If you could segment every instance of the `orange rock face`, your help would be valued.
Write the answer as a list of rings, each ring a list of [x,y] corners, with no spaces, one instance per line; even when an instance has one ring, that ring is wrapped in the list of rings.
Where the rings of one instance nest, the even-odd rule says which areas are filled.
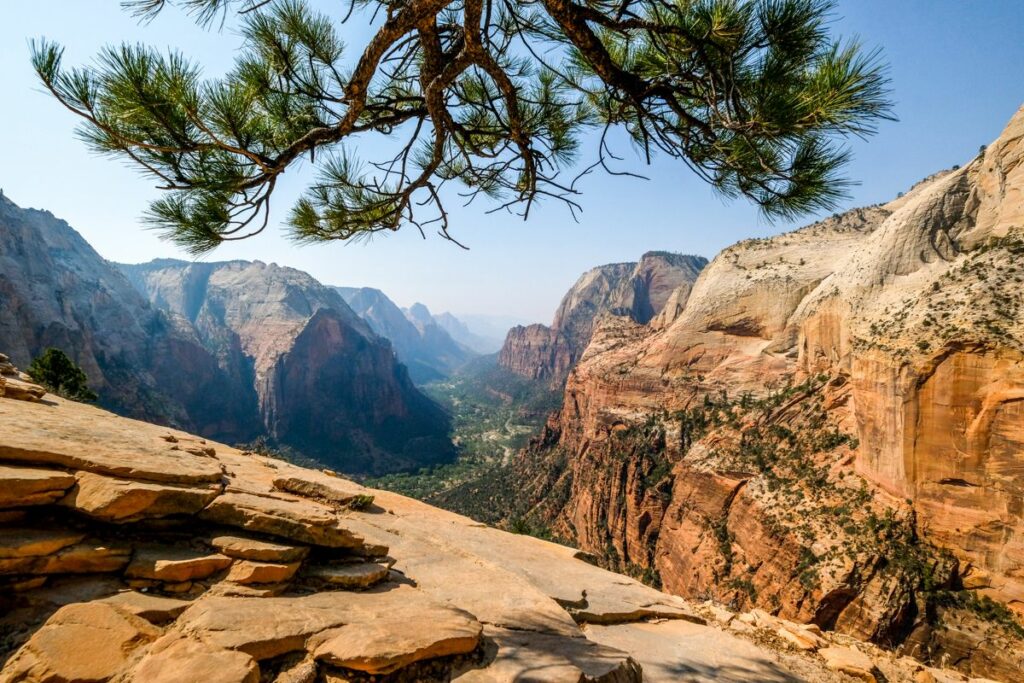
[[[679,595],[713,595],[875,640],[896,643],[909,635],[920,645],[923,604],[945,589],[970,602],[989,598],[1024,613],[1024,177],[1024,108],[986,152],[964,167],[935,175],[889,204],[851,211],[795,232],[764,240],[748,240],[723,251],[701,274],[682,303],[645,326],[618,319],[603,319],[567,382],[563,407],[551,430],[522,458],[566,463],[556,473],[566,492],[545,518],[553,530],[622,569],[642,570]],[[990,648],[984,656],[965,646],[958,649],[962,667],[977,675],[1004,676],[1024,664]],[[940,559],[925,570],[906,559],[926,548]]]

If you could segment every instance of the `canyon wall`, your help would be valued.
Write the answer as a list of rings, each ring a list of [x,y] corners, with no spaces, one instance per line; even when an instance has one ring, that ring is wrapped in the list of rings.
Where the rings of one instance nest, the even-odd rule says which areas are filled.
[[[404,366],[399,363],[388,341],[376,335],[334,289],[323,285],[302,271],[259,262],[191,263],[164,260],[122,268],[145,296],[203,344],[222,364],[226,371],[245,370],[264,432],[274,440],[333,467],[348,471],[381,472],[443,461],[454,454],[448,438],[448,418],[441,409],[414,387]]]
[[[589,342],[597,319],[604,314],[625,316],[639,323],[647,323],[660,314],[670,301],[674,309],[684,303],[692,285],[707,261],[701,257],[662,252],[648,252],[636,263],[607,264],[585,272],[562,299],[550,327],[540,324],[513,327],[509,332],[498,357],[499,365],[523,377],[547,382],[554,387],[560,387]]]
[[[709,595],[723,601],[763,607],[781,615],[954,662],[967,672],[1010,680],[1023,666],[1017,647],[1024,602],[1024,305],[1024,109],[996,141],[966,165],[932,176],[889,204],[857,209],[775,238],[744,241],[725,250],[702,272],[684,301],[645,324],[605,318],[567,380],[562,411],[514,466],[522,473],[516,486],[532,498],[524,513],[612,565],[650,579],[681,595]],[[545,486],[530,484],[541,472]]]

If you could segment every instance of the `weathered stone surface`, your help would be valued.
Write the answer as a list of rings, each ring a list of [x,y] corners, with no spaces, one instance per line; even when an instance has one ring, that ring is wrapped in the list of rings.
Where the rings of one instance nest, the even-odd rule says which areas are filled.
[[[356,496],[367,495],[367,489],[348,480],[319,473],[312,473],[307,471],[295,476],[287,476],[276,478],[273,485],[280,490],[312,498],[324,500],[339,505],[349,504]]]
[[[111,546],[104,542],[91,539],[86,539],[80,543],[65,545],[49,554],[34,556],[25,556],[0,559],[0,574],[72,574],[116,572],[122,570],[131,559],[131,549],[123,546]],[[67,537],[60,536],[43,539],[31,533],[33,549],[65,543]],[[18,538],[23,538],[21,532],[16,532]],[[10,552],[9,548],[0,552]]]
[[[2,396],[9,399],[33,402],[38,402],[46,395],[46,391],[44,387],[38,385],[15,376],[7,376],[2,379],[4,383]]]
[[[855,678],[871,683],[875,683],[877,679],[873,672],[875,667],[870,657],[852,648],[833,646],[818,650],[820,654],[829,668]]]
[[[199,516],[209,521],[286,538],[300,542],[329,547],[348,548],[357,550],[362,547],[362,539],[341,526],[336,515],[328,508],[310,500],[278,498],[229,491],[217,497]]]
[[[79,472],[76,476],[76,482],[61,503],[91,517],[105,521],[121,522],[147,518],[156,518],[174,515],[193,515],[202,509],[222,491],[219,485],[187,486],[136,481],[111,477],[87,472]]]
[[[47,529],[25,528],[5,528],[0,536],[0,560],[43,556],[52,554],[66,547],[71,546],[85,538],[85,533]]]
[[[171,635],[163,637],[155,642],[130,675],[130,680],[140,683],[179,683],[183,681],[202,681],[206,683],[259,683],[259,668],[255,660],[246,653],[212,646],[198,640]]]
[[[139,548],[125,571],[125,577],[137,579],[148,579],[174,583],[203,579],[227,568],[232,562],[231,558],[223,555],[202,553],[185,548],[158,547],[158,548]]]
[[[220,482],[222,474],[221,467],[215,459],[190,453],[163,439],[168,429],[112,416],[96,408],[79,404],[72,410],[63,410],[56,406],[18,401],[0,400],[0,421],[4,426],[3,438],[0,442],[0,460],[51,465],[127,478],[161,482],[184,483]],[[89,434],[90,444],[88,448],[68,439],[67,434]]]
[[[309,551],[308,547],[282,544],[242,536],[224,535],[219,535],[211,539],[210,544],[223,554],[234,558],[250,560],[260,562],[276,562],[288,563],[304,559]]]
[[[171,621],[181,614],[192,603],[188,601],[131,591],[122,591],[101,601],[158,625]]]
[[[452,655],[467,654],[475,650],[480,642],[482,626],[472,615],[449,607],[433,607],[426,609],[414,600],[379,614],[374,618],[326,631],[314,637],[310,644],[315,659],[333,665],[373,674],[387,674],[418,661]]]
[[[373,562],[361,563],[318,565],[310,567],[304,572],[304,576],[344,589],[355,589],[366,588],[378,584],[387,578],[390,569],[387,565]]]
[[[490,646],[485,666],[462,671],[453,679],[461,683],[503,683],[509,681],[523,681],[553,683],[640,683],[644,680],[641,667],[629,654],[609,646],[596,643],[582,636],[576,637],[540,632],[503,629],[487,626],[484,631],[485,639]]]
[[[65,472],[35,468],[0,465],[0,508],[49,504],[60,498],[76,481],[73,476]]]
[[[232,565],[226,578],[227,581],[243,585],[275,583],[283,582],[292,578],[300,566],[300,561],[286,564],[250,561],[251,560],[236,560]]]
[[[159,631],[149,623],[110,604],[96,602],[69,605],[58,610],[29,640],[14,656],[0,674],[0,682],[13,683],[24,681],[44,681],[79,683],[106,681],[114,677],[128,662],[133,651],[153,640],[159,635]]]

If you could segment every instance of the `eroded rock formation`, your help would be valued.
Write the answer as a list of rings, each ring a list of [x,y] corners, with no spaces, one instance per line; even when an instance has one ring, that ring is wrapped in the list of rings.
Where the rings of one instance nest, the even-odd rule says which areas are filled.
[[[620,318],[606,318],[568,379],[561,413],[519,462],[518,491],[532,493],[530,514],[609,563],[658,582],[677,595],[707,595],[902,648],[979,675],[1010,681],[1020,676],[1024,589],[1024,318],[1021,314],[1024,253],[1024,114],[1020,110],[997,141],[963,167],[937,174],[889,204],[855,210],[775,238],[744,241],[720,253],[676,305],[645,327]]]
[[[405,313],[380,290],[372,288],[335,287],[352,309],[364,319],[377,334],[391,342],[399,359],[406,365],[413,380],[419,384],[444,378],[473,358],[476,354],[454,340],[422,304],[417,304]]]
[[[664,252],[648,252],[636,263],[611,264],[595,268],[582,275],[562,300],[550,327],[539,324],[515,327],[510,330],[498,358],[499,365],[526,378],[548,382],[559,388],[589,342],[597,319],[604,314],[624,316],[644,325],[664,311],[670,302],[672,311],[684,304],[694,281],[707,262],[705,258]]]
[[[144,295],[214,355],[224,370],[249,390],[239,399],[250,403],[265,431],[274,440],[341,470],[379,472],[442,461],[453,453],[447,437],[448,421],[442,410],[416,389],[387,341],[376,335],[333,288],[324,286],[302,271],[259,262],[189,263],[167,260],[121,267]]]
[[[713,605],[695,605],[579,560],[574,549],[503,532],[394,494],[367,489],[325,471],[316,471],[49,396],[29,385],[15,395],[0,396],[0,615],[0,682],[105,681],[256,683],[487,681],[604,682],[677,681],[682,671],[691,681],[808,680],[839,683],[841,671],[868,680],[957,680],[945,672],[758,611],[738,615]],[[13,368],[2,364],[6,380],[26,385]]]

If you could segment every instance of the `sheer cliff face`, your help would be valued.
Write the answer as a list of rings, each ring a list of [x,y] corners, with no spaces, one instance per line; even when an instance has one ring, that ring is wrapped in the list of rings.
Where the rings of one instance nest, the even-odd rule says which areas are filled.
[[[416,311],[411,315],[404,312],[381,291],[373,288],[354,288],[336,287],[338,291],[354,311],[367,322],[374,332],[390,341],[400,361],[408,368],[410,376],[416,383],[424,383],[446,377],[473,357],[474,353],[454,340],[422,304],[416,304],[409,312]]]
[[[203,435],[235,440],[251,439],[258,432],[259,422],[240,404],[220,402],[216,397],[239,389],[191,333],[148,304],[115,266],[101,258],[75,230],[48,212],[21,208],[0,196],[0,341],[16,362],[24,366],[46,347],[56,346],[68,353],[84,368],[103,405],[127,415],[188,428]]]
[[[964,167],[932,176],[890,204],[856,210],[783,236],[740,243],[724,251],[701,273],[685,302],[643,327],[619,318],[603,322],[567,382],[562,413],[520,465],[527,470],[566,458],[556,486],[562,499],[548,518],[556,531],[623,565],[650,568],[671,591],[745,602],[864,637],[947,654],[976,675],[1004,677],[1022,665],[981,636],[982,629],[951,615],[938,630],[923,616],[937,588],[968,589],[966,601],[990,598],[1024,614],[1024,300],[1024,108],[994,144]],[[906,559],[935,545],[927,573]]]
[[[447,420],[441,409],[417,391],[386,340],[377,336],[366,322],[353,312],[336,290],[322,285],[304,272],[259,262],[189,263],[174,261],[158,261],[122,268],[154,305],[167,311],[181,328],[186,328],[218,359],[224,371],[248,384],[264,431],[276,440],[331,465],[349,471],[382,471],[425,464],[448,457]]]
[[[550,327],[538,324],[511,329],[499,354],[499,365],[527,378],[548,381],[553,385],[561,385],[589,342],[597,319],[604,314],[625,316],[645,325],[662,312],[670,301],[674,307],[684,304],[693,283],[707,262],[704,258],[663,252],[649,252],[637,263],[610,264],[590,270],[580,278],[563,298]]]

